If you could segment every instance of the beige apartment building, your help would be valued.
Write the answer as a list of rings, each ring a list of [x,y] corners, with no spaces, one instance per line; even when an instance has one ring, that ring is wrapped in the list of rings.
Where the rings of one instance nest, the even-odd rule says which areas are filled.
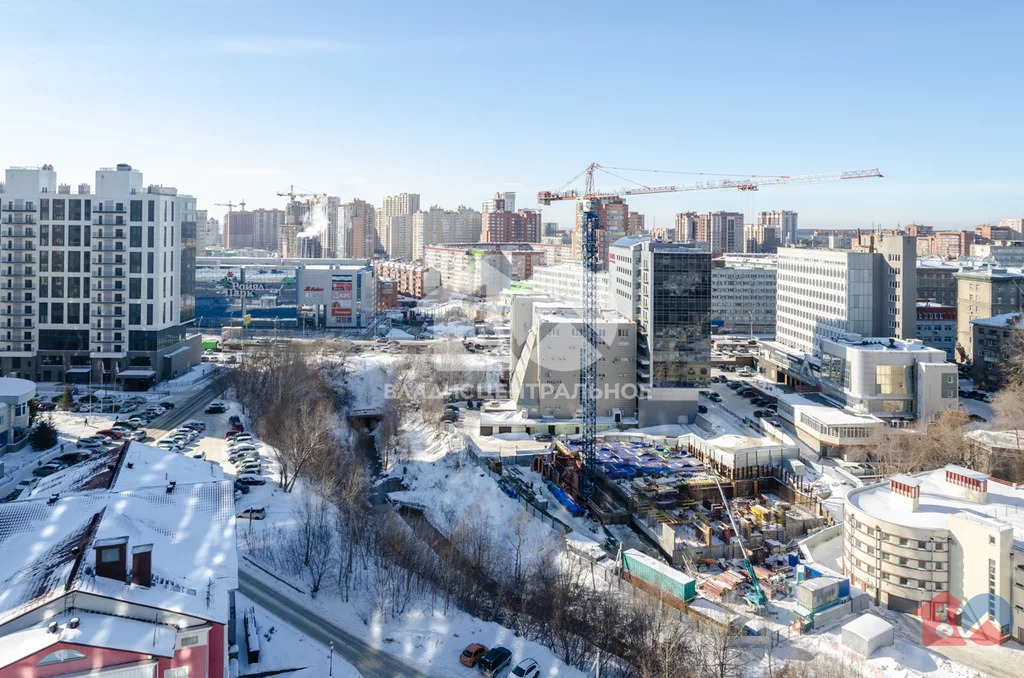
[[[1012,608],[1012,620],[1004,619],[1003,634],[1024,641],[1024,514],[1018,509],[1024,501],[1024,488],[992,479],[986,474],[950,464],[943,468],[913,475],[896,474],[886,481],[851,490],[846,496],[843,529],[843,570],[854,585],[874,597],[876,603],[898,611],[916,613],[940,594],[949,594],[963,605],[977,596],[1002,598]],[[998,618],[997,606],[986,602],[981,609]]]
[[[579,387],[581,344],[583,337],[582,307],[534,296],[516,299],[512,309],[511,327],[525,329],[525,334],[512,342],[513,352],[511,356],[510,397],[531,418],[572,419],[578,417],[581,405]],[[596,326],[599,339],[597,354],[598,394],[597,415],[615,421],[636,417],[637,388],[635,378],[636,324],[611,311],[601,311]]]
[[[957,281],[957,362],[967,362],[974,355],[972,321],[1021,311],[1021,305],[1024,298],[1024,274],[1002,268],[985,266],[977,268],[962,270],[954,274]]]

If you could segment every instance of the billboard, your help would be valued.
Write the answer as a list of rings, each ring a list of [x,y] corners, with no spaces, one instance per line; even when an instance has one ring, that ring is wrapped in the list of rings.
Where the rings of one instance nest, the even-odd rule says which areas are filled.
[[[330,299],[326,322],[328,326],[346,326],[350,327],[355,324],[356,308],[356,301],[354,291],[355,284],[352,273],[332,273],[330,284]]]

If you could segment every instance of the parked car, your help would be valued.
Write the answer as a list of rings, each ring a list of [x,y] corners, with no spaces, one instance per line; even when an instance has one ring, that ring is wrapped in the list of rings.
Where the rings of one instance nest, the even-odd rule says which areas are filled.
[[[53,474],[62,469],[63,467],[59,464],[51,462],[33,470],[32,474],[42,478]]]
[[[740,382],[732,380],[726,382],[727,387],[734,390],[739,389],[742,385]]]
[[[237,445],[229,445],[228,450],[230,454],[234,454],[244,452],[253,452],[257,451],[257,447],[250,442],[243,442]]]
[[[252,441],[252,435],[248,433],[241,432],[236,434],[232,436],[231,441],[232,444],[236,442],[247,442]]]
[[[540,674],[539,667],[536,661],[528,658],[523,660],[512,670],[511,675],[517,678],[538,678],[539,674]]]
[[[97,431],[97,435],[108,437],[114,440],[118,440],[122,437],[122,433],[111,428],[106,429],[102,429]]]
[[[192,456],[193,459],[201,460],[205,460],[206,458],[206,454],[204,451],[195,452]]]
[[[512,655],[510,650],[502,646],[498,646],[490,649],[478,661],[478,667],[482,674],[488,678],[492,678],[497,675],[510,664]]]
[[[229,423],[232,424],[236,424],[241,423],[241,418],[237,415],[231,415],[229,418]]]
[[[210,405],[203,411],[207,414],[217,414],[224,413],[227,409],[221,405]]]
[[[182,425],[198,429],[199,430],[205,430],[207,425],[203,422],[195,420],[191,420]]]
[[[99,448],[112,441],[111,438],[102,436],[92,436],[79,439],[76,447],[87,448]]]
[[[238,468],[238,473],[240,474],[261,476],[263,468],[259,462],[247,462]]]
[[[722,398],[721,397],[718,393],[712,392],[707,398],[713,402],[718,403],[722,402]]]
[[[765,416],[765,412],[762,410],[756,410],[752,413],[755,419],[759,419]]]
[[[144,441],[147,437],[147,432],[143,429],[136,429],[129,434],[129,439],[136,441]]]
[[[263,520],[266,516],[266,509],[262,507],[260,508],[248,508],[237,514],[236,518],[243,519]]]
[[[540,442],[548,442],[553,440],[553,435],[549,433],[541,433],[534,435],[534,439]]]
[[[252,490],[249,486],[239,482],[236,480],[233,484],[235,490],[243,494],[247,494]]]
[[[709,412],[707,406],[703,405],[698,405],[698,412],[702,414]]]
[[[133,403],[126,403],[121,405],[117,412],[120,414],[125,414],[133,412],[137,410],[138,406]]]
[[[133,427],[139,427],[144,425],[144,421],[142,417],[138,416],[133,416],[126,421],[126,424]]]
[[[969,420],[977,422],[987,422],[987,419],[982,416],[977,414],[971,413],[969,416]]]
[[[159,403],[159,407],[161,407],[165,409],[165,410],[169,410],[174,409],[175,405],[173,402],[169,401],[164,401]]]
[[[239,475],[236,479],[237,482],[250,486],[258,486],[266,484],[266,480],[258,475],[250,474],[243,475]]]
[[[478,661],[488,650],[487,646],[477,643],[472,643],[465,648],[460,655],[460,661],[463,665],[471,668],[475,666]]]

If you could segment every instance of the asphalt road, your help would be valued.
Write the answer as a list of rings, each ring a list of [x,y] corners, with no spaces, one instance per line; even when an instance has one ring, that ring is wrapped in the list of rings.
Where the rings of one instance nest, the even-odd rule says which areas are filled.
[[[298,631],[326,647],[333,641],[335,651],[353,665],[364,678],[428,678],[428,674],[409,664],[369,645],[363,641],[326,620],[310,610],[298,606],[295,599],[299,594],[289,596],[253,577],[240,568],[238,573],[239,589],[244,594]]]

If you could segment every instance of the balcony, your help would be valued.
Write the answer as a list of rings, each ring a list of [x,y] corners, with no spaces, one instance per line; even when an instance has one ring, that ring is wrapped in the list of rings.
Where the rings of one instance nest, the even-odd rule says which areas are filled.
[[[91,275],[94,278],[122,278],[124,277],[123,273],[111,272],[92,272]]]
[[[4,301],[12,303],[34,303],[33,299],[24,295],[8,293],[8,294],[0,299],[0,301]]]
[[[1,288],[0,289],[9,290],[34,290],[34,285],[28,282],[20,285],[17,285],[9,283]]]
[[[93,301],[97,303],[108,304],[117,304],[124,303],[123,299],[123,295],[103,294],[98,294],[93,297]]]
[[[0,269],[0,277],[32,277],[34,278],[36,274],[32,272],[18,271],[14,271],[6,272]]]
[[[93,246],[93,252],[125,252],[124,244],[119,242],[119,243],[115,243],[115,246],[111,247],[104,247],[102,243],[98,243]]]
[[[111,324],[104,325],[102,322],[98,322],[94,325],[94,329],[100,330],[115,331],[124,331],[126,328],[119,326],[115,326]]]
[[[96,310],[92,312],[92,316],[101,317],[123,317],[125,316],[124,312],[110,311]]]
[[[91,263],[98,265],[118,265],[122,266],[125,265],[124,258],[120,256],[108,258],[98,257],[93,259]]]
[[[20,216],[14,216],[10,215],[1,222],[5,224],[24,225],[34,225],[36,222],[34,216],[30,215]]]
[[[127,212],[122,204],[119,209],[116,204],[105,205],[103,204],[97,204],[92,207],[92,212],[100,214],[123,214]]]
[[[8,342],[0,343],[0,352],[7,357],[34,357],[36,353],[34,346],[31,342],[13,342]]]
[[[36,312],[32,311],[12,311],[8,312],[4,312],[3,315],[13,317],[34,316]]]
[[[126,339],[122,338],[118,339],[110,338],[93,338],[92,341],[93,343],[108,344],[124,344]]]
[[[18,212],[22,213],[29,212],[34,213],[36,210],[36,204],[30,201],[27,201],[19,205],[11,200],[5,205],[0,204],[0,208],[4,212]]]
[[[126,291],[123,286],[117,285],[112,286],[108,285],[104,286],[101,282],[97,282],[92,288],[94,291],[115,292],[122,292]]]
[[[9,228],[4,231],[0,231],[0,237],[15,238],[33,238],[37,236],[34,229],[21,228],[17,229]]]
[[[8,329],[32,329],[33,325],[31,320],[23,321],[20,323],[12,323],[10,320],[3,326]]]
[[[34,264],[35,262],[34,258],[30,255],[23,255],[18,258],[15,258],[10,256],[5,260],[0,261],[0,264]]]
[[[35,244],[31,242],[25,243],[18,245],[8,242],[2,249],[5,251],[35,251]],[[1,233],[0,237],[2,237]]]
[[[124,230],[106,229],[106,230],[93,233],[91,238],[99,240],[120,239],[125,239]]]

